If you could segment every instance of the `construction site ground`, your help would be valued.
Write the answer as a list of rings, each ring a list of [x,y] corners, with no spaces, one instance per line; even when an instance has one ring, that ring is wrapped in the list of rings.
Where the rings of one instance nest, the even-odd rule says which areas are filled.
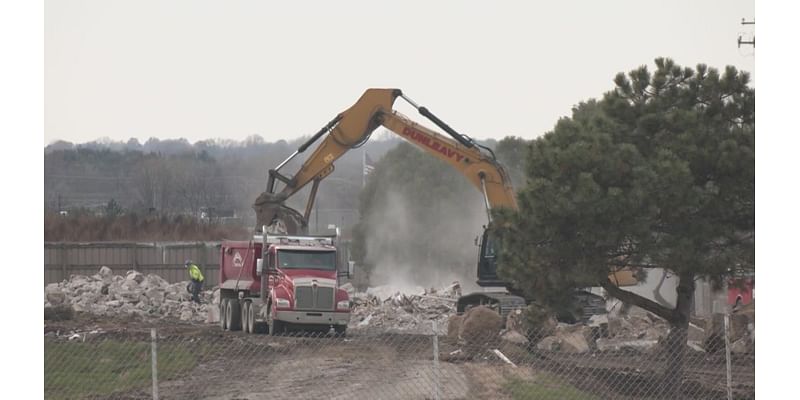
[[[133,317],[100,317],[78,312],[71,320],[45,322],[45,341],[109,341],[149,343],[151,328],[157,328],[159,343],[179,343],[189,348],[204,348],[208,353],[189,369],[172,378],[159,381],[159,399],[219,399],[232,400],[280,398],[327,398],[338,399],[361,398],[410,399],[470,399],[565,398],[588,399],[648,397],[657,385],[656,370],[665,363],[648,355],[631,353],[593,359],[587,356],[530,352],[522,347],[505,343],[499,348],[516,366],[511,365],[485,350],[468,359],[447,356],[459,350],[459,345],[443,335],[438,338],[439,355],[438,368],[434,368],[433,338],[427,335],[371,332],[349,332],[346,338],[330,337],[248,335],[241,332],[222,332],[217,325],[168,319],[150,320]],[[692,398],[725,398],[725,356],[695,354],[689,364],[686,385],[694,385]],[[734,398],[754,398],[754,372],[746,361],[740,364],[734,361],[733,371],[738,380]],[[149,383],[139,388],[113,394],[113,398],[134,399],[152,399]],[[524,390],[537,390],[538,397],[525,397]],[[633,384],[631,374],[639,376],[638,384]]]

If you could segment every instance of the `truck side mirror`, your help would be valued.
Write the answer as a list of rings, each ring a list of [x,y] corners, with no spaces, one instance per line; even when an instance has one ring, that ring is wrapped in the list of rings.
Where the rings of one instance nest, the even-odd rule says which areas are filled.
[[[348,268],[347,275],[348,273],[348,278],[352,278],[354,275],[354,269],[355,261],[348,261]]]
[[[262,275],[263,267],[263,259],[257,259],[256,270],[258,276]]]

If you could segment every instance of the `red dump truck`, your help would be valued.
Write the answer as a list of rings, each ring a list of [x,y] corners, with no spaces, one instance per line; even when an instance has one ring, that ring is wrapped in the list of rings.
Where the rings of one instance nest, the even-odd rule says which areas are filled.
[[[347,271],[341,271],[334,236],[299,236],[262,234],[255,236],[253,241],[225,241],[221,246],[220,279],[220,326],[223,330],[278,334],[291,330],[335,332],[340,335],[345,334],[350,317],[350,300],[347,292],[339,287],[339,278],[351,275],[352,266],[347,265]]]

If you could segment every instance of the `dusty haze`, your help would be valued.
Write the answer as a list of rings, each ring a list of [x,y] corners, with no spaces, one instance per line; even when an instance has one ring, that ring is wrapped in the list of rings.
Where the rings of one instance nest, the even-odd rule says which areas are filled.
[[[427,205],[411,204],[403,193],[394,191],[387,194],[385,203],[373,210],[373,214],[380,215],[381,224],[375,222],[378,218],[369,219],[366,261],[375,265],[370,277],[370,286],[388,285],[395,291],[414,294],[423,288],[439,288],[455,281],[459,281],[465,293],[477,289],[476,280],[477,257],[480,249],[474,245],[475,238],[482,233],[481,227],[487,223],[487,217],[477,192],[459,204],[448,207],[444,205]],[[413,221],[409,212],[410,207],[428,207],[437,206],[439,219],[431,221]],[[422,247],[416,242],[412,229],[412,224],[422,225],[424,230],[433,233],[433,240]],[[418,264],[409,263],[407,259],[411,254],[417,252],[428,252],[425,256],[430,262]]]

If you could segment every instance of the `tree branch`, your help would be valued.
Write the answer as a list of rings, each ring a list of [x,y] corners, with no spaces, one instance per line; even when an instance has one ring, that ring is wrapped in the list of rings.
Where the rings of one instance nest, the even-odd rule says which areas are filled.
[[[617,286],[607,279],[606,281],[601,281],[600,286],[604,288],[611,296],[623,302],[637,306],[662,318],[663,318],[669,322],[671,322],[675,319],[674,310],[665,307],[656,302],[631,292],[621,289]]]

